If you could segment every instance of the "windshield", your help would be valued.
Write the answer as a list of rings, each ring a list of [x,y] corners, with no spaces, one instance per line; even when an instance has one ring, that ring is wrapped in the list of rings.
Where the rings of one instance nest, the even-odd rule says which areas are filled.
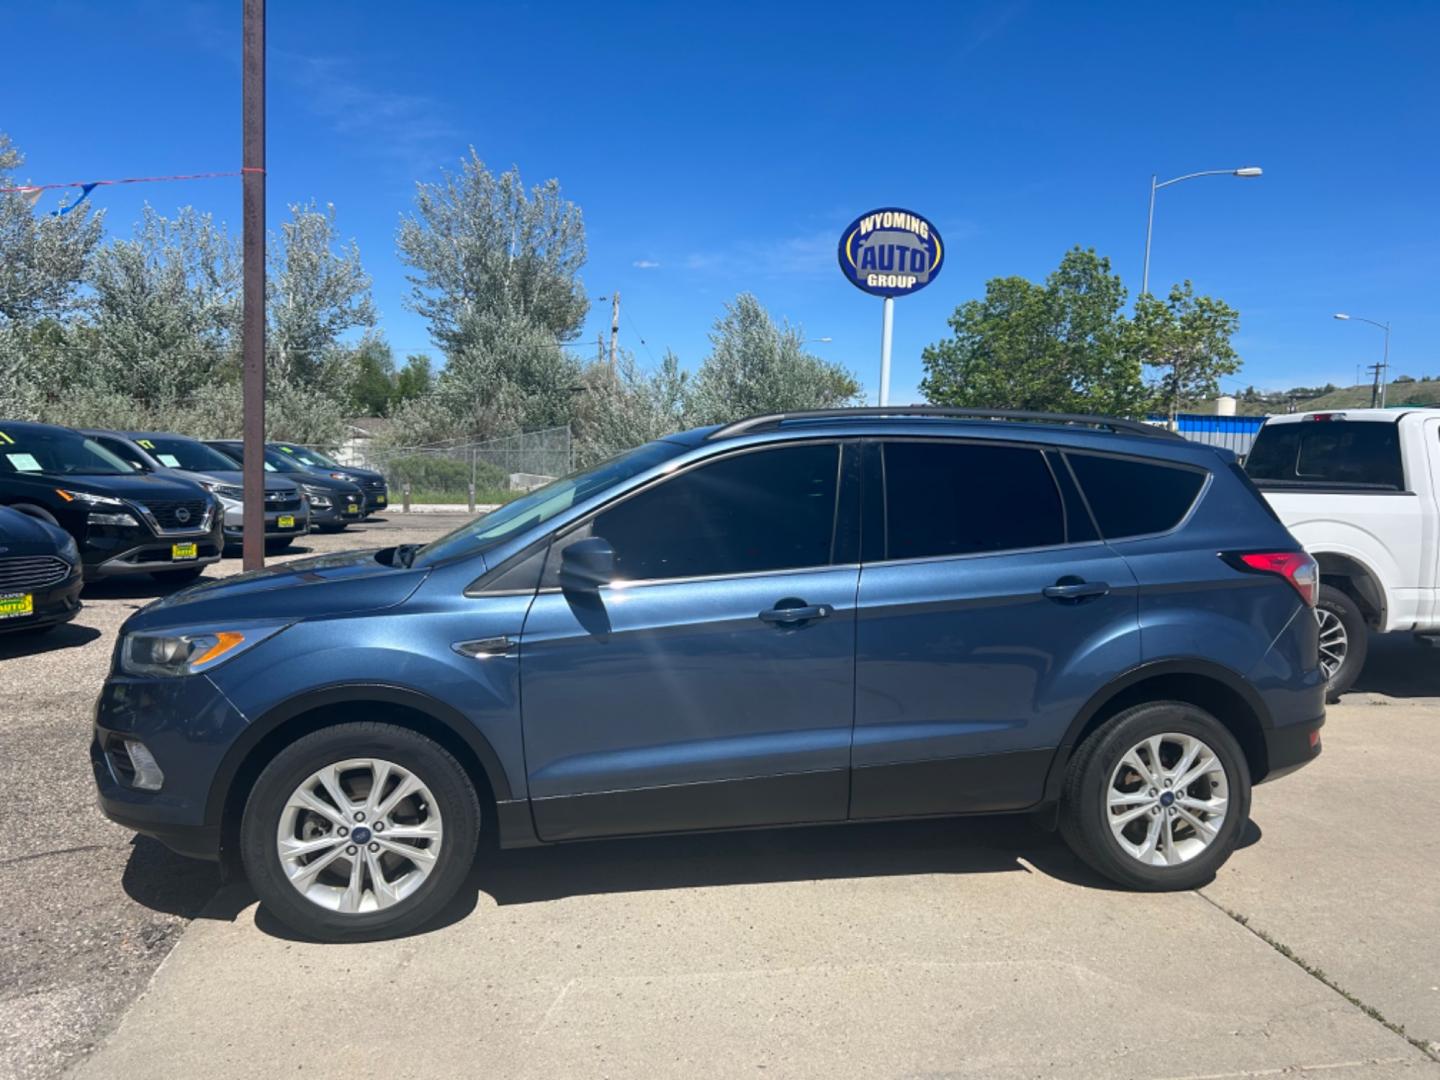
[[[151,437],[138,437],[133,441],[152,455],[159,463],[167,468],[198,472],[234,471],[237,465],[232,459],[199,441],[181,438]]]
[[[1245,470],[1252,479],[1262,484],[1276,484],[1405,490],[1397,423],[1386,421],[1305,420],[1263,425],[1246,460]]]
[[[131,475],[139,471],[94,440],[65,429],[34,430],[18,428],[13,430],[0,430],[0,474],[99,475]]]
[[[684,448],[677,444],[660,441],[646,444],[590,468],[557,480],[466,524],[419,549],[410,565],[432,564],[459,555],[472,555],[485,551],[534,526],[545,523],[571,507],[680,453]]]
[[[297,446],[287,444],[278,447],[279,451],[287,455],[302,465],[309,467],[319,466],[328,467],[339,467],[339,463],[321,452],[312,448]]]

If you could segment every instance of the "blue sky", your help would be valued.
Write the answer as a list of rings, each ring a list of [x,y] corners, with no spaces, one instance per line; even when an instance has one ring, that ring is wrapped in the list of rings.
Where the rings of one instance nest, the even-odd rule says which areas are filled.
[[[1150,175],[1257,164],[1263,179],[1197,179],[1159,192],[1151,289],[1188,277],[1242,313],[1236,345],[1247,364],[1233,386],[1354,381],[1355,366],[1379,358],[1380,331],[1330,319],[1335,310],[1391,321],[1394,373],[1440,374],[1439,211],[1437,207],[1440,7],[1432,3],[1273,4],[845,3],[399,3],[270,2],[269,214],[273,226],[291,201],[331,201],[373,275],[384,330],[400,354],[429,346],[425,325],[402,306],[407,287],[392,242],[417,180],[434,180],[472,145],[497,170],[516,164],[529,183],[556,176],[585,214],[591,256],[583,280],[594,298],[621,290],[623,342],[646,367],[672,347],[688,367],[704,358],[709,328],[725,301],[746,288],[813,337],[833,338],[814,350],[853,369],[872,393],[878,381],[880,303],[849,286],[836,268],[835,242],[849,220],[874,206],[901,205],[929,216],[947,239],[947,264],[935,285],[897,302],[893,400],[916,399],[922,345],[946,335],[945,317],[994,275],[1044,276],[1072,244],[1096,247],[1138,291]],[[240,139],[239,2],[74,2],[17,6],[6,14],[7,61],[0,73],[1,124],[28,157],[21,177],[35,183],[238,168]],[[239,228],[238,180],[96,190],[111,230],[127,234],[145,199],[164,212],[190,202]],[[585,339],[608,327],[609,303],[594,303]]]

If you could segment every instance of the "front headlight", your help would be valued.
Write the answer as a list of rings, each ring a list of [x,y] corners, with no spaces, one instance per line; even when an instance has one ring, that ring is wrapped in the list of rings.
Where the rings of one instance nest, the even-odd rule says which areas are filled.
[[[301,490],[309,499],[313,507],[325,509],[332,506],[329,490],[309,485],[301,485]]]
[[[57,488],[55,493],[68,502],[79,502],[86,506],[124,509],[126,504],[117,498],[95,495],[90,493]]]
[[[200,485],[223,499],[239,502],[243,500],[244,491],[242,486],[224,484],[217,481],[201,480]]]
[[[233,629],[156,632],[136,632],[126,636],[121,651],[120,670],[129,675],[178,677],[207,671],[251,648],[282,630],[284,624]]]
[[[59,550],[60,557],[73,565],[77,565],[81,563],[81,558],[77,543],[73,536],[67,534],[65,543]]]

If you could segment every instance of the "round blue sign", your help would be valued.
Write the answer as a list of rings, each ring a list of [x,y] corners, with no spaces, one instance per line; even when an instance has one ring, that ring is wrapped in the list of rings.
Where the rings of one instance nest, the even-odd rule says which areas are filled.
[[[873,210],[857,218],[843,233],[839,244],[838,257],[842,271],[850,282],[862,291],[884,297],[897,297],[911,294],[931,283],[941,268],[945,252],[938,230],[925,218],[911,211],[893,207]]]

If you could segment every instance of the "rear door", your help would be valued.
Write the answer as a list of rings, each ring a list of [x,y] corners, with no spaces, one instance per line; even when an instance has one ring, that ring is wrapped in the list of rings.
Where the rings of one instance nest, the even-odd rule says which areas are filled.
[[[842,443],[809,441],[742,451],[697,464],[612,505],[553,543],[545,577],[525,624],[520,645],[524,744],[534,819],[544,839],[844,819],[854,694],[854,612],[858,574],[855,514],[842,505]],[[558,565],[565,544],[587,536],[603,537],[615,549],[618,580],[592,595],[558,589]]]
[[[1105,681],[1139,661],[1135,581],[1124,561],[1101,542],[1061,457],[1032,445],[899,439],[868,444],[865,474],[864,554],[857,615],[856,720],[850,816],[858,818],[1015,809],[1038,801],[1054,749],[1082,705]]]

